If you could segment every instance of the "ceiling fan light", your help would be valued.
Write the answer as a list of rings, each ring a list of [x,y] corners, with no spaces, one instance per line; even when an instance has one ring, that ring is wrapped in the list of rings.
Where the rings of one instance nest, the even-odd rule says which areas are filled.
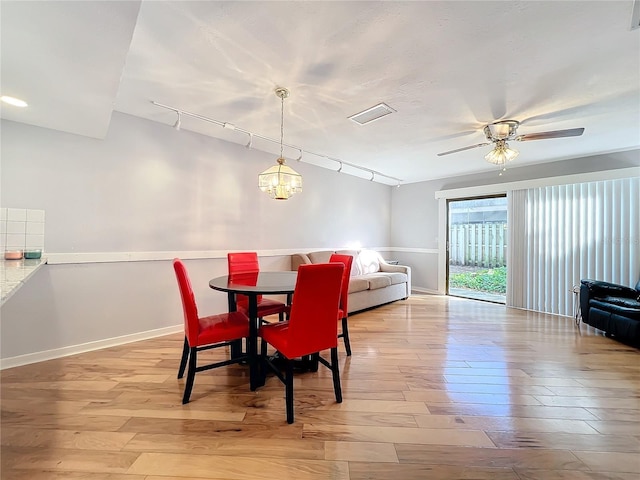
[[[519,152],[508,147],[507,143],[503,141],[498,141],[495,148],[486,155],[485,156],[485,160],[490,163],[497,165],[503,165],[513,160],[518,156]]]

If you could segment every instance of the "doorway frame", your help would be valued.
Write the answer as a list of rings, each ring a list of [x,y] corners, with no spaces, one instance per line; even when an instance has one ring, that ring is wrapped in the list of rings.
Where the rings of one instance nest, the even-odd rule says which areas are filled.
[[[500,193],[462,197],[458,197],[444,198],[444,220],[445,246],[444,258],[445,262],[444,275],[444,291],[445,295],[454,297],[487,302],[502,305],[506,305],[506,293],[505,293],[505,302],[494,301],[489,299],[481,299],[461,296],[459,295],[452,295],[449,290],[450,276],[450,227],[449,223],[450,219],[450,204],[454,202],[473,200],[491,199],[498,198],[503,198],[507,201],[507,192]],[[509,227],[508,222],[507,224],[507,230]],[[507,250],[509,247],[507,243]]]

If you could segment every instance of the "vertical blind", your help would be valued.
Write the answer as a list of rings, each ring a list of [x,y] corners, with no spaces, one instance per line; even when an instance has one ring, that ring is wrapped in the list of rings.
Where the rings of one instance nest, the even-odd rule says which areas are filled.
[[[634,287],[640,276],[640,177],[624,179],[555,186],[512,191],[508,193],[509,253],[507,287],[507,305],[562,315],[572,315],[574,307],[572,288],[586,278],[608,281]]]

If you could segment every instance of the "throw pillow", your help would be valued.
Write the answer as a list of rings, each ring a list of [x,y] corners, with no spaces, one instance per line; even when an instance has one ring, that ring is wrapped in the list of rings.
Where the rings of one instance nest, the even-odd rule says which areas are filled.
[[[362,250],[358,257],[358,261],[362,274],[374,273],[380,270],[379,256],[377,252],[370,250]]]

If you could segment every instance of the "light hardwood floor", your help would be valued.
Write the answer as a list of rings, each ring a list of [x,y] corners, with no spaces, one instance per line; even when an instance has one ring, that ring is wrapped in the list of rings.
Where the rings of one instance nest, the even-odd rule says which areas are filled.
[[[347,359],[341,346],[340,356],[344,403],[335,404],[330,372],[322,366],[319,372],[299,375],[295,382],[295,424],[286,424],[283,386],[275,377],[268,378],[266,386],[253,393],[249,391],[246,366],[232,366],[197,374],[191,404],[180,405],[184,381],[175,379],[182,345],[180,334],[2,371],[1,381],[2,439],[2,480],[167,480],[188,479],[263,480],[391,479],[592,480],[599,479],[638,480],[640,476],[640,351],[605,337],[584,324],[578,329],[571,318],[538,314],[470,300],[416,294],[413,298],[350,317],[353,356]],[[202,354],[219,357],[223,352]]]

